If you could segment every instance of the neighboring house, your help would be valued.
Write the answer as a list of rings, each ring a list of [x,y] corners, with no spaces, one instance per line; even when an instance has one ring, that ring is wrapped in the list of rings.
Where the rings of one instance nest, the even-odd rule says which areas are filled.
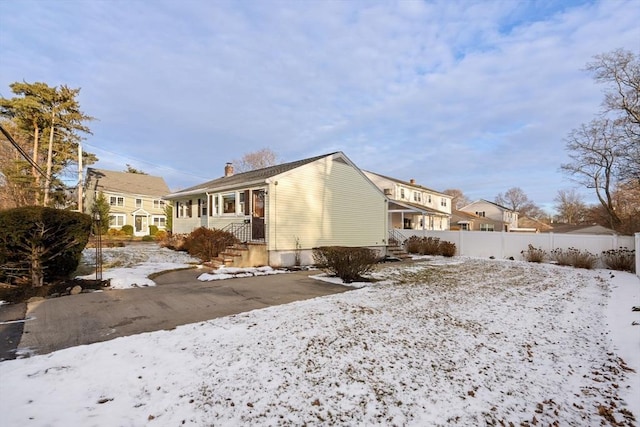
[[[479,217],[488,219],[486,221],[480,223],[480,231],[511,231],[512,228],[518,229],[518,213],[510,209],[492,202],[482,199],[480,199],[460,208],[460,211],[471,213]],[[499,229],[495,227],[495,221],[501,222],[502,227]]]
[[[170,191],[163,178],[149,175],[105,170],[101,169],[88,168],[84,191],[85,195],[84,208],[85,213],[90,213],[95,200],[101,191],[110,205],[109,219],[109,228],[118,229],[125,225],[132,225],[136,236],[149,235],[149,225],[155,225],[160,229],[164,229],[166,224],[165,207],[165,201],[163,197]]]
[[[519,228],[513,231],[524,231],[541,232],[545,232],[552,231],[552,226],[541,221],[536,219],[524,216],[518,218],[518,224]]]
[[[264,257],[255,256],[252,263],[256,265],[289,266],[299,260],[303,264],[313,264],[312,251],[314,247],[335,245],[373,248],[384,253],[387,242],[387,198],[341,151],[329,154],[242,173],[234,174],[232,164],[227,163],[223,177],[173,193],[164,198],[174,202],[173,233],[188,233],[201,226],[231,231],[244,242],[251,243],[250,247],[261,246]]]
[[[450,230],[481,231],[499,231],[504,229],[505,224],[503,221],[499,221],[486,217],[480,217],[474,213],[466,212],[458,210],[454,210],[452,213]]]
[[[571,225],[567,224],[553,224],[553,226],[548,232],[568,234],[580,234],[603,235],[614,235],[619,234],[614,230],[610,229],[600,225],[594,224]]]
[[[407,182],[368,171],[362,171],[384,194],[389,199],[388,212],[389,217],[388,221],[391,228],[402,229],[431,230],[448,230],[450,225],[452,197],[420,185],[413,179]]]

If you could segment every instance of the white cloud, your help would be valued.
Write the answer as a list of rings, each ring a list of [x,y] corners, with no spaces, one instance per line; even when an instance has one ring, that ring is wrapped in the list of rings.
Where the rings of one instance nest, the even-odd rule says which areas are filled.
[[[606,1],[563,6],[513,2],[424,2],[374,3],[336,2],[305,4],[294,2],[243,3],[190,1],[179,4],[168,2],[114,4],[107,2],[65,3],[22,2],[19,7],[1,3],[0,45],[7,59],[0,64],[0,89],[8,97],[8,84],[17,80],[39,80],[82,87],[81,102],[86,112],[99,118],[90,143],[122,155],[211,177],[219,176],[223,163],[266,145],[287,161],[341,149],[361,167],[405,179],[412,177],[434,189],[460,188],[474,198],[491,198],[513,186],[523,187],[538,204],[552,200],[557,190],[568,185],[557,171],[564,154],[562,140],[571,128],[589,120],[599,107],[602,92],[582,69],[593,55],[620,47],[633,48],[639,38],[640,4],[632,1]],[[171,188],[195,184],[194,177],[172,177]]]

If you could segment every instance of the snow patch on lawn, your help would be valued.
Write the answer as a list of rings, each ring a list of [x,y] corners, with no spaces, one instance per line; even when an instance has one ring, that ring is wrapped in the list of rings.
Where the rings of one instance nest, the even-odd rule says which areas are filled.
[[[305,425],[473,425],[520,424],[599,425],[613,420],[631,426],[640,414],[639,384],[640,360],[640,326],[626,327],[637,313],[630,310],[640,296],[640,280],[632,274],[602,270],[592,271],[514,261],[463,259],[459,265],[388,266],[376,273],[390,282],[338,294],[155,332],[62,350],[51,354],[0,363],[1,384],[12,393],[0,393],[0,410],[7,425]]]
[[[230,267],[221,267],[211,273],[203,273],[198,278],[199,281],[210,281],[231,279],[232,278],[245,277],[262,276],[286,273],[289,272],[285,270],[275,269],[269,266],[264,266],[262,267],[248,267],[244,268]]]
[[[126,289],[138,287],[156,286],[155,282],[149,278],[150,275],[164,271],[193,267],[201,262],[197,259],[192,257],[185,252],[174,251],[151,244],[146,244],[102,249],[103,270],[102,279],[110,279],[110,288],[115,289]],[[90,266],[95,266],[96,260],[96,249],[85,249],[82,253],[81,263]],[[95,273],[78,277],[76,278],[92,280],[96,278]]]

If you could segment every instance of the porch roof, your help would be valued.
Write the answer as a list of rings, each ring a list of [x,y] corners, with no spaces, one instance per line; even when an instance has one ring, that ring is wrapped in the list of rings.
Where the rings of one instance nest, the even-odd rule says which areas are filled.
[[[434,216],[449,217],[449,214],[441,211],[420,205],[408,202],[401,202],[394,200],[390,200],[388,204],[388,210],[391,212],[416,212],[428,216]]]

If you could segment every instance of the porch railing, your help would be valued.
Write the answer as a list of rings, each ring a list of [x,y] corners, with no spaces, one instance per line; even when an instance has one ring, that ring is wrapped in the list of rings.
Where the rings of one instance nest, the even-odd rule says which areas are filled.
[[[234,235],[240,242],[245,243],[251,241],[251,229],[252,231],[251,223],[246,223],[231,223],[226,226],[222,230],[230,233]]]
[[[390,246],[397,246],[401,247],[403,246],[406,239],[401,233],[394,229],[392,229],[388,231],[389,237],[388,241]]]

